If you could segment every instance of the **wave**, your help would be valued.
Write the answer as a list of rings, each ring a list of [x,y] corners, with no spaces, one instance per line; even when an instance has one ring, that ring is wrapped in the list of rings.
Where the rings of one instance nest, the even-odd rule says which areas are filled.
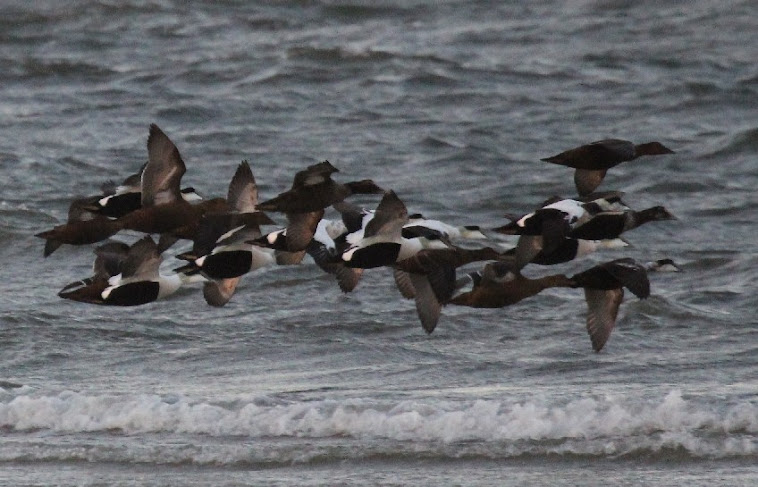
[[[743,399],[726,406],[708,405],[685,399],[677,389],[660,398],[645,400],[632,395],[624,397],[585,397],[557,403],[546,400],[406,401],[394,402],[363,399],[285,402],[268,398],[245,398],[219,402],[196,401],[180,396],[139,395],[129,396],[101,396],[67,392],[52,396],[29,396],[30,388],[24,386],[16,396],[5,400],[0,390],[0,426],[15,437],[14,447],[23,444],[18,435],[24,433],[34,445],[40,431],[92,439],[93,432],[107,435],[111,444],[115,434],[149,443],[154,436],[199,435],[205,439],[185,439],[183,443],[208,445],[202,456],[211,463],[311,460],[324,457],[326,450],[340,458],[360,458],[411,454],[426,458],[482,457],[487,458],[540,457],[556,455],[618,458],[637,457],[663,452],[686,458],[744,458],[758,455],[758,404]],[[80,454],[84,449],[70,448],[71,440],[67,440],[68,450],[52,448],[45,454],[37,448],[20,448],[18,454],[3,448],[0,459],[7,461],[27,460],[30,449],[59,461],[65,450]],[[152,461],[198,463],[197,448],[174,448]],[[244,448],[244,454],[229,456],[228,444],[274,442],[273,449]],[[87,455],[110,457],[126,450],[92,446]],[[147,461],[129,457],[115,461]],[[215,454],[212,445],[221,443]],[[157,447],[146,448],[155,454]]]

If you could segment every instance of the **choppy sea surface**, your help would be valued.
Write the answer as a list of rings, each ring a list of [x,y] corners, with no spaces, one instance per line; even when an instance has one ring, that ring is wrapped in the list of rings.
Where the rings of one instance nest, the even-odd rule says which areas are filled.
[[[758,239],[758,4],[752,1],[622,1],[517,2],[483,1],[348,1],[203,2],[82,0],[65,3],[4,1],[0,7],[0,243],[0,484],[5,485],[642,485],[671,486],[758,485]],[[526,275],[573,271],[626,255],[642,261],[671,257],[684,268],[682,273],[652,275],[652,296],[643,302],[627,294],[613,335],[601,354],[593,353],[584,327],[585,299],[577,290],[553,290],[506,309],[486,310],[446,307],[436,331],[428,337],[419,326],[413,302],[401,299],[388,269],[369,270],[355,292],[345,295],[314,263],[260,270],[246,276],[232,301],[221,310],[207,306],[195,285],[166,300],[135,308],[106,308],[65,301],[55,295],[64,284],[90,274],[93,247],[64,247],[45,260],[36,233],[63,222],[73,196],[96,194],[103,181],[124,179],[145,161],[148,124],[157,122],[179,147],[188,169],[183,181],[206,196],[223,196],[239,161],[249,159],[264,199],[286,190],[295,171],[326,158],[339,168],[338,181],[370,178],[398,193],[410,210],[456,224],[503,225],[505,213],[526,213],[550,195],[574,195],[571,170],[539,159],[607,136],[664,143],[677,153],[623,164],[610,171],[601,189],[621,190],[634,208],[664,204],[679,220],[651,223],[626,234],[632,246],[553,268],[527,267]],[[354,201],[372,207],[377,199],[365,196]]]

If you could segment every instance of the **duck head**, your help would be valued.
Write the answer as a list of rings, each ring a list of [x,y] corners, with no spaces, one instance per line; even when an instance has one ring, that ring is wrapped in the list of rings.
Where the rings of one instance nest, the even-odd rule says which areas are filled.
[[[647,221],[677,220],[678,219],[663,206],[656,206],[641,211],[639,212],[643,219]]]
[[[354,194],[384,194],[385,190],[377,185],[373,180],[369,179],[365,179],[359,181],[349,182],[345,184],[350,190]]]
[[[675,152],[659,142],[655,141],[641,144],[635,146],[635,153],[637,156],[648,155],[654,155],[671,154]]]

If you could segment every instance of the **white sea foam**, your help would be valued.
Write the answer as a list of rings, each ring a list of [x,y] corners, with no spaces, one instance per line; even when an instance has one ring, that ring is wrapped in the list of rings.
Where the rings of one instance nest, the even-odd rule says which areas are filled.
[[[636,398],[588,397],[561,403],[542,401],[505,402],[496,400],[379,402],[375,400],[330,400],[301,402],[237,401],[227,404],[194,401],[183,397],[167,399],[157,395],[119,396],[90,396],[72,392],[40,397],[22,395],[0,404],[0,426],[16,432],[47,430],[67,434],[86,432],[122,432],[128,435],[155,433],[204,435],[226,439],[295,438],[323,439],[346,438],[373,444],[387,440],[413,443],[434,451],[462,445],[477,445],[476,453],[493,456],[554,453],[611,456],[672,449],[697,457],[749,456],[758,454],[758,404],[748,401],[723,406],[702,404],[684,399],[679,391],[674,391],[654,401]]]

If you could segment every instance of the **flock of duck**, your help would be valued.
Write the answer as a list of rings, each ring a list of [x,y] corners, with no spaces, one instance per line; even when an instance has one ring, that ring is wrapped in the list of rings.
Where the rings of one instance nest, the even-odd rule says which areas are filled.
[[[625,140],[609,139],[588,144],[542,160],[572,168],[579,197],[571,199],[553,197],[526,215],[506,215],[512,221],[490,232],[519,236],[515,247],[504,251],[496,245],[471,245],[490,241],[479,226],[456,226],[410,213],[395,191],[383,189],[370,179],[340,184],[331,177],[339,170],[326,160],[296,172],[291,188],[270,200],[259,202],[256,181],[246,160],[240,164],[230,182],[226,198],[202,199],[193,188],[181,188],[180,181],[187,168],[176,146],[156,124],[151,125],[147,142],[148,162],[118,185],[110,181],[102,186],[102,194],[73,200],[66,223],[36,235],[46,240],[44,251],[45,258],[62,245],[85,245],[107,241],[95,248],[93,275],[65,286],[58,294],[63,298],[86,303],[120,306],[140,305],[168,297],[185,284],[202,281],[204,299],[212,306],[224,306],[233,296],[242,275],[266,266],[299,264],[307,252],[321,269],[334,276],[342,292],[351,292],[360,281],[364,268],[391,267],[401,296],[413,300],[424,331],[433,332],[446,305],[492,308],[507,307],[551,287],[583,288],[587,307],[586,326],[595,352],[602,349],[613,330],[625,288],[641,299],[650,295],[649,270],[679,270],[670,258],[642,264],[627,257],[609,261],[570,276],[559,273],[530,279],[520,272],[527,264],[550,265],[571,261],[602,248],[614,248],[626,245],[619,235],[651,221],[675,218],[661,205],[635,212],[624,203],[619,192],[595,192],[610,167],[642,156],[673,153],[658,142],[636,145]],[[192,249],[173,256],[184,263],[167,276],[159,271],[163,253],[181,239],[192,240]],[[382,195],[375,210],[362,209],[346,201],[353,193]],[[125,229],[147,234],[130,245],[109,239]],[[277,225],[265,212],[285,214],[285,227],[263,234],[261,226]],[[480,270],[458,277],[457,268],[476,262],[486,262]],[[331,206],[339,217],[330,220],[323,217]]]

